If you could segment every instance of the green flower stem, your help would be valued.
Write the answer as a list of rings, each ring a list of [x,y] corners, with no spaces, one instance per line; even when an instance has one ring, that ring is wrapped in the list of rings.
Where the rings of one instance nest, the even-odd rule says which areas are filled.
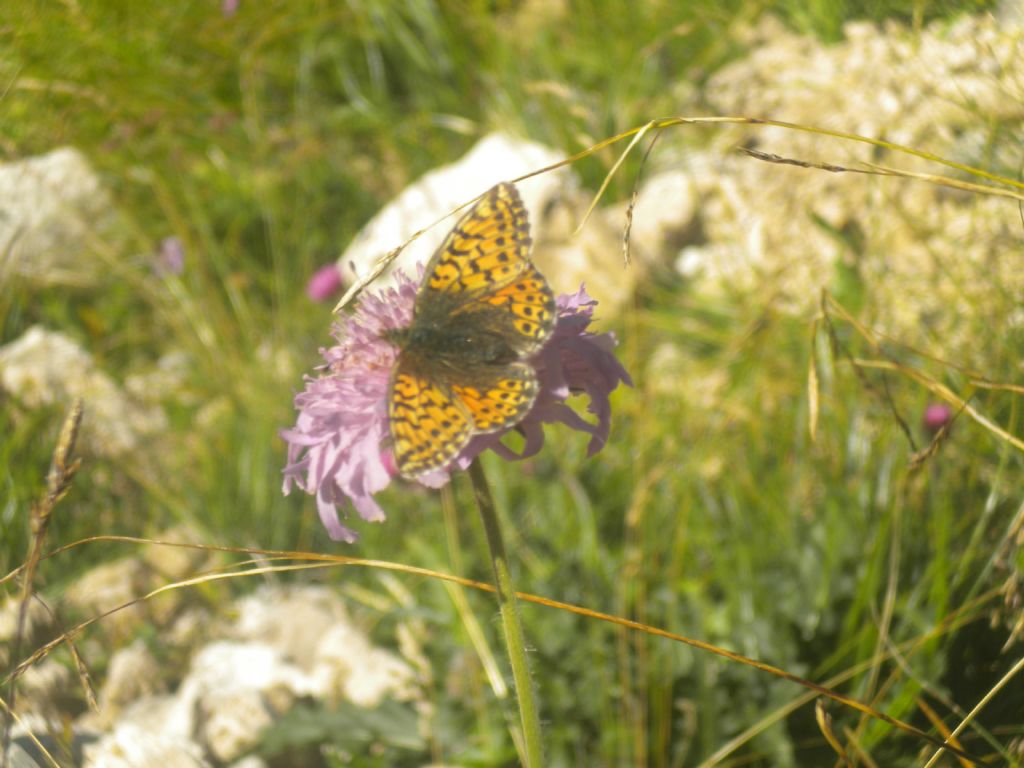
[[[487,480],[479,459],[475,459],[468,468],[477,505],[485,528],[495,574],[497,595],[513,676],[522,725],[527,768],[539,768],[543,765],[539,717],[527,660],[524,636],[499,523]]]

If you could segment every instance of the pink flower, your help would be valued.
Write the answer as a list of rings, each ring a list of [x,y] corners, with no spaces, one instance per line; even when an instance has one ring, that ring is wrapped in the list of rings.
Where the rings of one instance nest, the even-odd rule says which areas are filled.
[[[312,276],[307,284],[306,292],[310,299],[317,302],[326,301],[342,287],[342,276],[337,264],[333,262],[322,267]]]
[[[934,436],[953,419],[953,412],[949,405],[942,403],[931,403],[926,408],[922,417],[922,421],[924,428],[930,435]]]
[[[321,351],[326,361],[317,377],[306,377],[304,391],[294,397],[298,414],[295,426],[280,433],[288,444],[288,463],[285,468],[283,490],[286,495],[295,486],[315,496],[320,517],[332,539],[354,542],[359,535],[340,521],[338,507],[345,513],[350,504],[364,521],[381,522],[385,513],[372,496],[387,487],[398,474],[390,449],[387,401],[390,374],[399,350],[383,337],[386,331],[407,327],[411,323],[418,284],[399,273],[397,286],[376,295],[365,295],[351,316],[339,319],[332,330],[337,345]],[[521,459],[537,454],[543,445],[543,424],[560,422],[590,435],[588,455],[598,452],[608,439],[611,413],[609,395],[621,382],[632,386],[630,377],[614,355],[615,338],[609,333],[595,334],[587,331],[596,303],[582,288],[575,294],[558,297],[558,323],[547,344],[532,359],[542,388],[530,413],[516,426],[526,438],[521,452],[517,454],[500,441],[508,431],[475,436],[452,464],[463,469],[488,447],[506,459]],[[597,420],[588,422],[565,403],[570,394],[586,393],[590,400],[588,410]],[[448,482],[448,471],[438,471],[417,479],[417,483],[436,488]]]
[[[154,272],[158,275],[166,275],[170,274],[180,276],[184,271],[185,255],[184,246],[179,238],[171,236],[162,239],[153,264]]]

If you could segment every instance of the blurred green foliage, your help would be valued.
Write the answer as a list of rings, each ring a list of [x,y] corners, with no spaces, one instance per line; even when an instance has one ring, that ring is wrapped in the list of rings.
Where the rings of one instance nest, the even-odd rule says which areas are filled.
[[[730,31],[766,10],[759,2],[504,2],[246,2],[226,18],[214,2],[143,3],[9,3],[0,8],[0,151],[9,160],[69,144],[84,150],[111,189],[130,239],[89,284],[40,287],[19,279],[0,287],[0,342],[10,342],[37,322],[75,337],[115,379],[146,369],[167,352],[184,352],[190,365],[182,396],[167,400],[170,430],[129,458],[91,457],[53,521],[53,544],[100,533],[149,534],[186,521],[218,543],[363,555],[491,578],[468,487],[457,481],[458,525],[448,532],[435,496],[398,484],[381,496],[388,523],[362,527],[361,544],[342,548],[327,540],[309,497],[279,493],[284,451],[276,432],[294,419],[291,398],[328,338],[329,306],[311,304],[302,288],[317,266],[333,259],[367,219],[403,186],[497,126],[572,151],[679,107],[670,84],[688,80],[696,89],[718,66],[743,52]],[[834,338],[776,310],[769,297],[703,298],[674,277],[655,275],[616,329],[637,389],[617,393],[613,440],[596,459],[584,460],[584,439],[551,431],[545,454],[525,466],[486,462],[504,516],[519,589],[621,615],[718,644],[822,682],[840,674],[836,687],[929,730],[914,697],[971,708],[1010,666],[995,591],[1024,563],[1005,559],[1020,499],[1021,454],[963,418],[923,471],[910,472],[910,454],[928,444],[917,425],[927,392],[892,372],[856,375],[847,361],[874,352],[838,319]],[[726,765],[829,765],[835,760],[806,705],[776,724],[770,718],[803,694],[796,686],[683,647],[553,610],[523,607],[551,765],[696,765],[746,728],[757,732]],[[334,713],[297,711],[290,722],[313,742],[333,739],[348,751],[382,738],[392,765],[425,757],[466,765],[514,765],[504,707],[488,690],[452,600],[432,581],[409,581],[428,630],[423,640],[436,673],[432,743],[380,735],[378,727],[411,733],[367,714],[364,732],[338,741]],[[27,507],[39,493],[61,417],[60,407],[30,412],[9,401],[0,408],[0,457],[4,490],[0,558],[6,572],[24,557]],[[898,2],[785,4],[778,8],[790,25],[833,40],[849,18],[926,20],[959,6]],[[835,733],[848,726],[880,766],[916,765],[921,743],[832,706]],[[1021,735],[1024,694],[1018,681],[994,699],[964,745],[982,754]],[[44,564],[41,584],[57,591],[94,560],[124,553],[109,545],[81,549]],[[183,241],[187,265],[181,278],[153,276],[146,256],[172,234]],[[991,339],[990,379],[1013,381],[1023,339]],[[1000,392],[975,396],[1013,435],[1019,433],[1018,401]],[[833,290],[854,314],[870,301],[853,270],[838,268]],[[816,442],[808,437],[807,370],[816,349],[822,407]],[[959,391],[963,376],[895,347],[898,362],[921,367]],[[470,594],[470,604],[498,648],[492,597]],[[684,373],[675,380],[649,363],[666,347],[681,353]],[[346,588],[381,589],[375,573],[348,570],[333,577]],[[612,158],[604,155],[577,166],[585,181],[596,187]],[[301,748],[287,728],[267,735],[266,750]],[[626,195],[634,177],[627,166],[609,194]],[[380,616],[379,639],[386,642],[400,616]]]

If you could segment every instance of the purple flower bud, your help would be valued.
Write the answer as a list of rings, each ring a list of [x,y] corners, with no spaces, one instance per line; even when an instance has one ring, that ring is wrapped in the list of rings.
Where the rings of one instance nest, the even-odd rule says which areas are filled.
[[[926,408],[924,412],[922,421],[925,431],[934,436],[953,419],[953,412],[949,405],[942,403],[931,403]]]
[[[222,0],[221,7],[222,16],[225,18],[229,18],[235,15],[240,5],[240,0]]]
[[[158,275],[164,275],[168,274],[181,275],[184,270],[185,253],[183,245],[178,237],[165,237],[161,242],[153,264],[153,270]]]
[[[322,267],[312,276],[307,284],[306,291],[310,299],[317,302],[323,302],[339,291],[342,285],[342,276],[337,264],[333,262]]]

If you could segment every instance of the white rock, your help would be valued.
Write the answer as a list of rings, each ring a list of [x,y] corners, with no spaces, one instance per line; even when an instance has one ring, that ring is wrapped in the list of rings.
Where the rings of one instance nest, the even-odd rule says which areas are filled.
[[[946,358],[975,349],[976,322],[1000,324],[1024,298],[1024,273],[1008,246],[1020,232],[1011,204],[993,197],[958,193],[917,180],[829,172],[760,161],[735,152],[737,143],[792,159],[857,167],[862,160],[948,176],[940,167],[863,144],[773,127],[717,128],[710,148],[695,150],[665,135],[658,160],[675,151],[675,164],[690,177],[700,209],[690,240],[662,250],[689,279],[699,279],[702,295],[772,297],[773,308],[798,313],[813,311],[822,288],[835,285],[837,259],[856,264],[875,328],[912,344],[941,339]],[[774,118],[894,141],[965,163],[1013,170],[1019,165],[1019,149],[990,126],[1018,124],[1024,74],[1023,29],[986,17],[964,17],[953,23],[937,22],[917,31],[898,26],[849,25],[844,40],[831,46],[792,32],[773,21],[760,21],[750,35],[750,54],[716,71],[706,90],[714,114]],[[641,200],[633,227],[641,227],[644,208]]]
[[[684,231],[691,227],[696,213],[697,191],[695,182],[688,170],[676,169],[656,174],[642,184],[633,211],[630,240],[634,258],[645,259],[655,259],[676,251],[681,243],[677,241]],[[615,207],[615,218],[624,224],[628,201]]]
[[[321,637],[312,674],[320,695],[332,700],[343,699],[364,707],[371,708],[377,706],[388,696],[400,700],[408,700],[418,697],[415,672],[409,664],[393,653],[373,646],[363,632],[345,621],[336,624]]]
[[[202,747],[189,739],[167,735],[156,730],[146,729],[130,723],[121,724],[113,733],[104,736],[96,742],[85,747],[85,768],[208,768],[212,765],[206,760]]]
[[[206,607],[190,606],[184,609],[164,632],[163,637],[170,646],[180,648],[194,648],[207,636],[213,624],[210,612]]]
[[[997,3],[996,12],[996,16],[1001,22],[1018,26],[1024,25],[1024,2],[1021,0],[1001,0]]]
[[[575,230],[591,201],[584,194],[571,198],[567,197],[548,207],[545,219],[546,237],[537,242],[533,251],[533,259],[546,278],[556,294],[576,292],[581,284],[585,284],[588,294],[599,301],[598,316],[603,320],[613,315],[630,300],[635,284],[638,263],[634,261],[631,268],[626,268],[622,248],[622,229],[625,221],[613,212],[597,210],[577,234]]]
[[[130,556],[96,566],[71,583],[64,595],[65,605],[86,616],[95,616],[121,606],[126,606],[104,618],[103,625],[106,630],[115,636],[125,637],[131,635],[146,620],[147,608],[143,601],[128,605],[147,591],[147,576],[145,568],[136,558]]]
[[[194,657],[189,678],[198,683],[201,695],[209,691],[240,688],[264,691],[284,684],[299,697],[311,693],[310,679],[299,667],[285,660],[282,651],[264,643],[250,643],[219,641],[205,647]]]
[[[372,645],[364,632],[351,623],[341,599],[330,589],[311,587],[266,587],[236,603],[237,621],[225,631],[234,639],[213,641],[194,654],[189,671],[173,694],[153,695],[160,688],[158,671],[149,667],[145,648],[139,644],[115,655],[100,697],[104,715],[80,720],[80,724],[103,725],[116,713],[119,726],[105,740],[103,760],[112,760],[110,750],[118,749],[147,760],[131,739],[138,733],[151,734],[162,751],[188,747],[183,754],[193,755],[196,742],[205,748],[207,756],[222,765],[236,759],[257,744],[264,729],[292,706],[297,698],[344,699],[365,707],[377,706],[386,696],[404,700],[415,699],[419,693],[413,668],[397,655]],[[90,596],[104,590],[88,588]]]
[[[280,651],[266,644],[219,641],[204,647],[193,659],[191,670],[177,691],[167,718],[168,729],[174,724],[172,734],[198,737],[221,762],[234,759],[257,742],[262,731],[272,720],[274,714],[285,711],[296,698],[311,695],[316,690],[312,679],[296,666],[286,661]]]
[[[231,764],[229,768],[268,768],[267,763],[261,757],[254,755],[249,755]]]
[[[149,696],[163,691],[164,687],[161,671],[157,661],[142,640],[137,640],[130,645],[115,652],[109,662],[106,676],[100,689],[98,699],[102,723],[112,725],[125,706],[145,696]]]
[[[256,647],[271,648],[285,660],[308,672],[308,677],[288,677],[290,689],[297,695],[312,695],[318,698],[343,699],[364,707],[376,707],[387,696],[402,700],[414,699],[418,694],[413,667],[396,654],[373,645],[366,634],[352,622],[342,601],[335,591],[319,586],[265,587],[237,602],[238,620],[229,634]]]
[[[69,379],[78,379],[83,371],[93,368],[92,357],[71,339],[62,333],[49,331],[39,326],[33,326],[18,339],[0,348],[0,383],[7,392],[18,397],[26,406],[35,407],[51,404],[64,394],[69,384]],[[115,388],[113,382],[104,376],[98,387],[102,395],[109,396]]]
[[[123,717],[123,722],[143,724],[151,731],[161,733],[174,738],[193,740],[198,731],[197,718],[200,686],[191,678],[186,678],[172,694],[145,697],[136,702],[127,709]]]
[[[236,603],[237,619],[229,634],[236,640],[264,643],[273,648],[286,659],[307,670],[313,667],[315,653],[323,635],[336,623],[350,621],[343,602],[336,590],[311,585],[290,587],[266,586],[241,599]]]
[[[205,570],[213,565],[215,555],[209,551],[191,545],[202,541],[204,534],[197,526],[185,522],[159,532],[153,538],[163,544],[147,544],[140,554],[147,567],[155,573],[163,584],[184,580],[197,573]],[[171,546],[179,543],[186,546]]]
[[[98,239],[107,239],[115,217],[108,194],[82,154],[73,148],[60,148],[43,155],[0,165],[0,280],[14,273],[42,283],[63,282],[82,283],[95,274],[98,262],[89,255]]]
[[[274,713],[263,695],[255,689],[232,688],[225,690],[208,692],[201,702],[199,725],[199,737],[213,757],[220,762],[227,762],[238,757],[258,744],[263,730],[274,722]]]
[[[166,427],[166,417],[158,407],[141,407],[124,394],[110,377],[97,367],[90,354],[64,334],[35,326],[26,331],[21,337],[0,348],[0,387],[24,407],[36,408],[57,403],[69,402],[75,397],[83,397],[85,405],[81,437],[87,447],[99,454],[112,456],[122,454],[135,449],[143,437],[162,430]]]
[[[701,246],[692,245],[684,248],[680,251],[675,262],[675,269],[682,277],[693,278],[699,276],[704,266],[709,260],[708,249]]]

